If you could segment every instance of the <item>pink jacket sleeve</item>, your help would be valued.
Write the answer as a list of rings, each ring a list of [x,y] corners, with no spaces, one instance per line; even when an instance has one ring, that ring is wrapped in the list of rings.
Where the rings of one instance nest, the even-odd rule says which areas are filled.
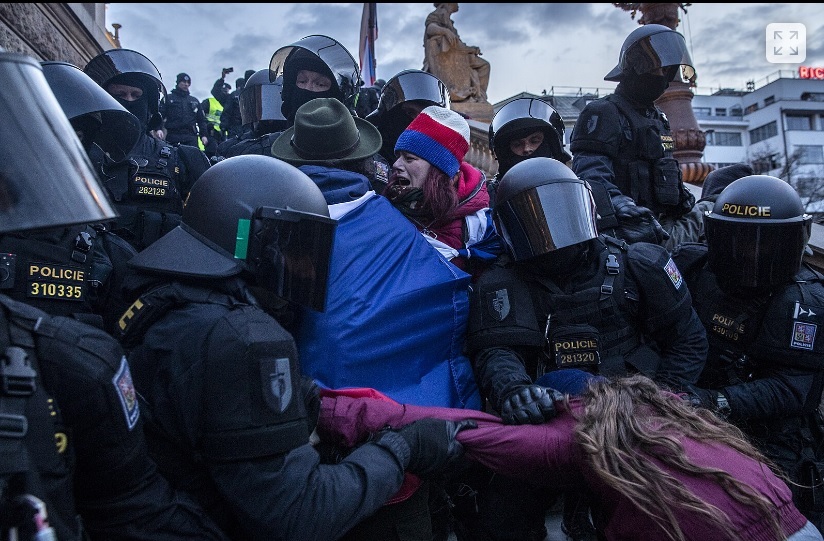
[[[419,406],[399,404],[373,390],[347,390],[338,391],[323,390],[321,408],[317,429],[319,436],[324,440],[349,447],[362,443],[370,433],[389,427],[398,428],[422,418],[437,418],[449,420],[473,419],[477,421],[478,428],[461,431],[457,437],[464,447],[466,456],[498,473],[527,480],[535,484],[551,484],[555,486],[580,482],[580,452],[573,439],[574,418],[564,409],[551,423],[540,425],[503,425],[498,417],[474,410]]]

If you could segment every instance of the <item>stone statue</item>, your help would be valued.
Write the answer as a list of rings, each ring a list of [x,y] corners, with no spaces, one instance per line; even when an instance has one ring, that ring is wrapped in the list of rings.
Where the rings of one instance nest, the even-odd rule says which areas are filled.
[[[459,36],[450,15],[459,11],[458,3],[434,3],[435,10],[428,15],[425,21],[424,47],[425,53],[422,70],[431,73],[440,79],[449,89],[451,102],[478,102],[487,103],[487,90],[490,72],[490,63],[480,57],[481,53],[480,48],[466,45]]]

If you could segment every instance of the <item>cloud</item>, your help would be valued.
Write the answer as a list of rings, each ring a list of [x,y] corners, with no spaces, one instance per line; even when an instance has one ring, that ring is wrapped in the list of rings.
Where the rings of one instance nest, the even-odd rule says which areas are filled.
[[[314,4],[143,3],[108,3],[107,26],[119,22],[122,47],[140,51],[156,63],[169,90],[174,86],[174,76],[183,70],[193,77],[192,94],[202,99],[208,97],[211,86],[224,67],[234,67],[235,72],[226,79],[231,84],[248,69],[263,70],[276,50],[309,34],[324,34],[339,40],[357,60],[362,3]],[[543,90],[611,89],[615,86],[602,78],[617,62],[622,42],[639,24],[627,12],[608,3],[575,4],[571,3],[464,3],[452,18],[462,40],[479,48],[491,67],[489,99],[494,103],[524,91],[539,93]],[[807,26],[807,65],[824,65],[824,4],[742,4],[716,3],[689,5],[677,30],[685,35],[698,75],[699,90],[726,87],[744,89],[747,80],[761,80],[779,70],[797,70],[796,64],[769,64],[765,57],[765,28],[770,22],[801,22]],[[424,23],[427,15],[434,9],[431,3],[378,3],[379,38],[376,44],[378,76],[385,79],[404,69],[422,68]]]

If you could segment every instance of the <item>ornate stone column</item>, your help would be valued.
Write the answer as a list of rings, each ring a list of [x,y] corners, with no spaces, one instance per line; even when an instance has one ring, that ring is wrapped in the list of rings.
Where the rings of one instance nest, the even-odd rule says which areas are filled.
[[[693,95],[688,83],[672,82],[662,96],[656,101],[656,105],[666,114],[670,122],[675,145],[674,156],[679,162],[684,182],[701,185],[713,167],[701,161],[706,143],[705,134],[699,127],[691,105]],[[691,3],[614,3],[613,5],[631,13],[632,19],[640,11],[642,15],[638,20],[638,24],[660,24],[675,30],[679,22],[679,9],[686,11],[686,7]],[[696,71],[700,76],[700,72],[696,67]]]

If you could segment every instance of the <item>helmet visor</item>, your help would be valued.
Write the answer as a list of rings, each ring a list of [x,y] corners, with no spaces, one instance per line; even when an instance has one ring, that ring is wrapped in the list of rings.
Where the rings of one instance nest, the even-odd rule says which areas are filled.
[[[239,104],[241,117],[243,125],[247,125],[257,121],[268,120],[287,120],[281,111],[282,99],[281,93],[282,87],[282,78],[275,83],[247,86],[244,87],[239,96]]]
[[[778,223],[769,220],[744,222],[715,217],[710,213],[705,218],[705,225],[709,255],[709,265],[714,273],[728,283],[732,283],[744,288],[765,288],[785,283],[791,280],[799,270],[804,249],[810,237],[812,220],[811,215],[805,215],[797,220]]]
[[[558,115],[554,108],[544,101],[537,99],[517,99],[508,103],[499,110],[492,120],[492,129],[494,134],[498,134],[503,127],[510,122],[517,119],[526,119],[531,118],[542,120],[551,125],[552,115]]]
[[[87,155],[45,78],[41,66],[33,59],[25,55],[12,53],[0,53],[0,80],[15,81],[19,84],[5,84],[0,96],[0,139],[3,143],[0,147],[0,233],[15,231],[103,221],[116,217],[116,213],[95,174]]]
[[[329,37],[320,35],[312,35],[304,38],[275,52],[270,62],[270,81],[274,82],[278,76],[284,76],[284,65],[295,49],[302,49],[317,56],[323,61],[333,74],[338,88],[346,98],[351,98],[361,85],[358,64],[347,50],[341,44]]]
[[[660,32],[643,38],[631,46],[622,57],[619,65],[623,73],[627,73],[631,70],[638,74],[649,73],[670,66],[679,65],[683,67],[678,72],[682,81],[688,83],[695,83],[695,71],[683,35],[677,32]]]
[[[337,221],[328,217],[285,209],[262,207],[256,211],[250,224],[249,235],[249,254],[247,258],[253,268],[258,285],[274,293],[283,299],[321,311],[325,309],[332,248]],[[236,258],[244,255],[235,253]]]
[[[436,105],[446,108],[450,108],[450,98],[446,86],[436,77],[429,73],[412,71],[404,73],[390,80],[382,89],[377,110],[379,114],[391,110],[401,103],[406,101],[419,100],[428,102],[428,105]]]
[[[527,189],[517,194],[496,206],[495,215],[498,228],[515,261],[522,261],[595,238],[597,234],[594,205],[590,189],[585,183],[575,182],[554,182]]]
[[[154,80],[159,94],[165,95],[166,91],[160,73],[155,65],[146,57],[140,53],[126,49],[112,49],[92,59],[83,70],[96,82],[105,88],[106,84],[117,75],[126,74],[143,74]]]

